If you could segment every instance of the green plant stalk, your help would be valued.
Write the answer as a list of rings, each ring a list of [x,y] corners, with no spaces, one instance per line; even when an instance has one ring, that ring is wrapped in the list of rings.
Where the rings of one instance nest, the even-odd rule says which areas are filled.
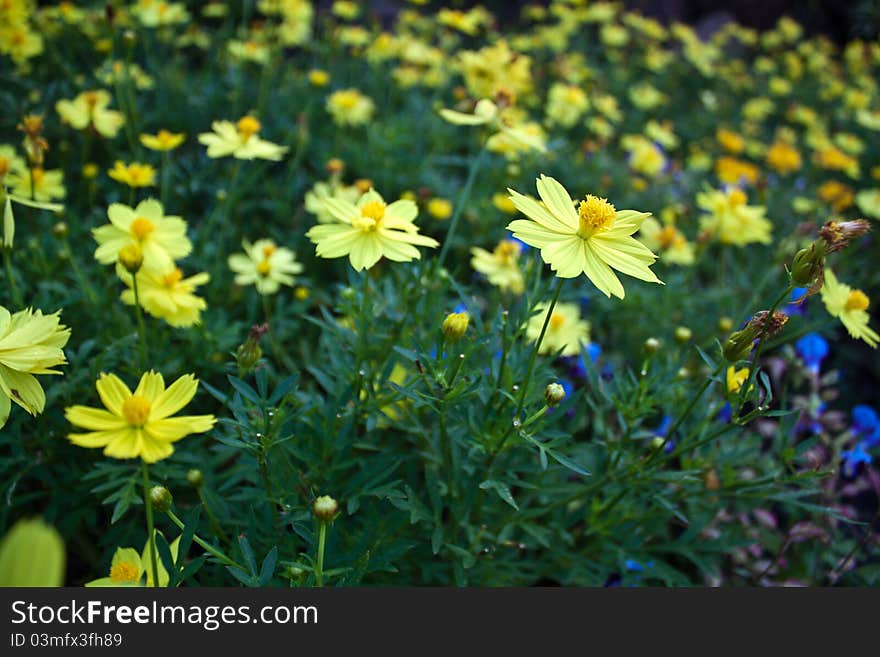
[[[472,161],[466,181],[458,200],[454,209],[453,215],[450,221],[450,226],[437,260],[436,266],[438,270],[442,267],[449,249],[453,241],[458,224],[464,208],[469,199],[474,182],[487,152],[485,144],[480,150],[476,158]]]
[[[320,521],[319,530],[316,565],[315,568],[315,579],[318,587],[323,587],[323,568],[326,536],[327,522]]]
[[[74,274],[90,305],[95,306],[97,302],[94,290],[88,280],[83,274],[77,258],[70,246],[68,235],[64,234],[62,243]]]
[[[246,568],[229,557],[205,541],[197,535],[193,533],[193,541],[200,546],[207,552],[223,563],[228,566],[234,567],[245,573],[251,574]],[[184,524],[170,509],[165,512],[175,525],[181,530],[186,529]]]
[[[167,203],[167,198],[170,176],[170,169],[171,163],[169,151],[163,151],[162,156],[161,182],[160,191],[160,202],[164,208]]]
[[[215,532],[222,542],[229,543],[229,538],[218,521],[215,515],[211,510],[205,497],[202,487],[198,487],[198,492],[199,498],[205,510],[214,532]]]
[[[23,305],[23,298],[21,292],[16,283],[11,261],[11,249],[0,247],[3,253],[4,266],[9,284],[9,287],[13,302],[17,308],[21,309]]]
[[[141,466],[144,495],[144,499],[148,536],[148,541],[153,578],[153,587],[159,587],[159,577],[157,551],[155,541],[155,534],[152,503],[150,497],[148,467],[146,461],[141,460]]]
[[[143,313],[140,304],[139,294],[136,274],[132,274],[132,286],[134,298],[134,303],[138,329],[140,350],[140,362],[142,371],[146,368],[148,355],[146,339],[145,324],[143,318]]]

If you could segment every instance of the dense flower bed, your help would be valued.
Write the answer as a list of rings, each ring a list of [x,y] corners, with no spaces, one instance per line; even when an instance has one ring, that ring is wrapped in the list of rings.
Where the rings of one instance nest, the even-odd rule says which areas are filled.
[[[0,187],[5,278],[0,290],[0,481],[2,488],[0,584],[147,585],[695,585],[870,584],[877,581],[878,507],[877,324],[868,311],[880,287],[873,223],[880,218],[880,45],[856,40],[839,47],[785,17],[763,34],[732,23],[703,38],[684,24],[664,25],[610,3],[566,1],[526,6],[516,24],[503,26],[483,7],[463,11],[412,1],[384,24],[367,3],[339,1],[320,11],[307,0],[37,4],[10,0],[0,3]]]

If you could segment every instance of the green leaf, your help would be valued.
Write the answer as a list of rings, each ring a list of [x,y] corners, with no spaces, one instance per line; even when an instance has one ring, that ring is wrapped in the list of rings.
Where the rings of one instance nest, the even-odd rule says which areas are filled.
[[[485,480],[479,484],[479,488],[485,490],[494,490],[502,500],[518,511],[520,510],[513,497],[508,485],[502,482],[495,480]]]

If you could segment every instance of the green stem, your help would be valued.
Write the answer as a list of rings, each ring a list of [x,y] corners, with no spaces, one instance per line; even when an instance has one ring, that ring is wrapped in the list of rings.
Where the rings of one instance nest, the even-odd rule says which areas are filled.
[[[472,161],[466,181],[455,207],[450,223],[450,226],[446,236],[437,261],[437,270],[441,268],[451,245],[461,216],[464,208],[469,199],[472,187],[487,151],[484,145],[476,158]]]
[[[225,543],[229,543],[229,538],[218,521],[215,515],[208,504],[204,494],[203,489],[199,487],[198,492],[199,498],[202,503],[215,534]]]
[[[193,541],[200,546],[207,552],[223,563],[228,566],[234,567],[249,575],[251,573],[246,568],[223,553],[198,536],[194,534]],[[170,509],[165,512],[175,525],[181,530],[186,529],[184,524]]]
[[[11,257],[11,248],[2,248],[5,269],[13,302],[17,309],[22,309],[23,303],[23,298],[16,282],[12,268]]]
[[[160,202],[163,207],[166,207],[168,190],[170,175],[170,156],[168,151],[163,151],[162,156],[162,162],[160,194]]]
[[[317,554],[317,559],[315,569],[315,576],[317,587],[323,587],[323,569],[327,522],[320,521],[319,530]]]
[[[554,310],[560,295],[565,279],[559,277],[554,294],[543,323],[542,328],[531,355],[525,379],[520,392],[515,417],[518,418],[523,408],[525,399],[536,360],[538,354],[544,337]]]
[[[142,310],[140,304],[137,278],[136,274],[132,274],[132,286],[134,298],[135,314],[136,314],[139,338],[141,363],[141,369],[144,370],[147,364],[148,352],[147,348],[145,327]]]
[[[155,541],[155,535],[152,503],[150,497],[148,467],[146,461],[141,460],[141,466],[146,514],[146,518],[148,535],[148,541],[153,580],[153,586],[158,587],[159,574],[158,567],[157,551]]]
[[[75,254],[70,246],[68,236],[65,234],[62,239],[62,244],[65,251],[73,272],[81,288],[84,292],[88,302],[91,306],[95,306],[97,302],[94,289],[84,275]]]

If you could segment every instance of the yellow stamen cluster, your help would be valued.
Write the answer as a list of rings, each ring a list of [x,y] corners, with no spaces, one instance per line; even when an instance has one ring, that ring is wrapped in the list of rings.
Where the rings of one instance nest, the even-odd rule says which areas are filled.
[[[167,274],[163,277],[163,282],[166,287],[172,288],[180,282],[183,278],[183,274],[180,268],[175,268],[174,270]]]
[[[550,327],[554,329],[558,329],[562,327],[565,323],[565,318],[562,314],[554,312],[551,316],[549,321]]]
[[[260,131],[261,127],[261,123],[255,118],[251,116],[243,116],[236,124],[236,129],[244,140],[248,139],[252,136]]]
[[[136,565],[130,562],[122,561],[112,566],[110,572],[110,579],[116,582],[136,582],[140,577],[139,570]]]
[[[615,207],[605,199],[591,195],[587,195],[584,201],[581,201],[578,209],[579,225],[579,229],[578,234],[584,239],[588,238],[599,230],[609,227],[613,222],[615,218]]]
[[[264,277],[269,275],[271,271],[271,265],[268,259],[264,259],[257,264],[256,268],[258,274]]]
[[[140,427],[146,423],[149,417],[151,409],[151,402],[145,398],[138,395],[134,395],[123,403],[122,412],[126,420],[131,426]]]
[[[869,297],[861,290],[856,289],[849,292],[846,302],[845,307],[848,310],[867,310],[870,303]]]
[[[748,198],[745,192],[738,188],[733,188],[728,194],[728,200],[731,206],[740,206],[746,204]]]
[[[144,241],[155,229],[155,224],[150,220],[144,217],[137,217],[132,222],[130,228],[132,234],[140,241]]]

